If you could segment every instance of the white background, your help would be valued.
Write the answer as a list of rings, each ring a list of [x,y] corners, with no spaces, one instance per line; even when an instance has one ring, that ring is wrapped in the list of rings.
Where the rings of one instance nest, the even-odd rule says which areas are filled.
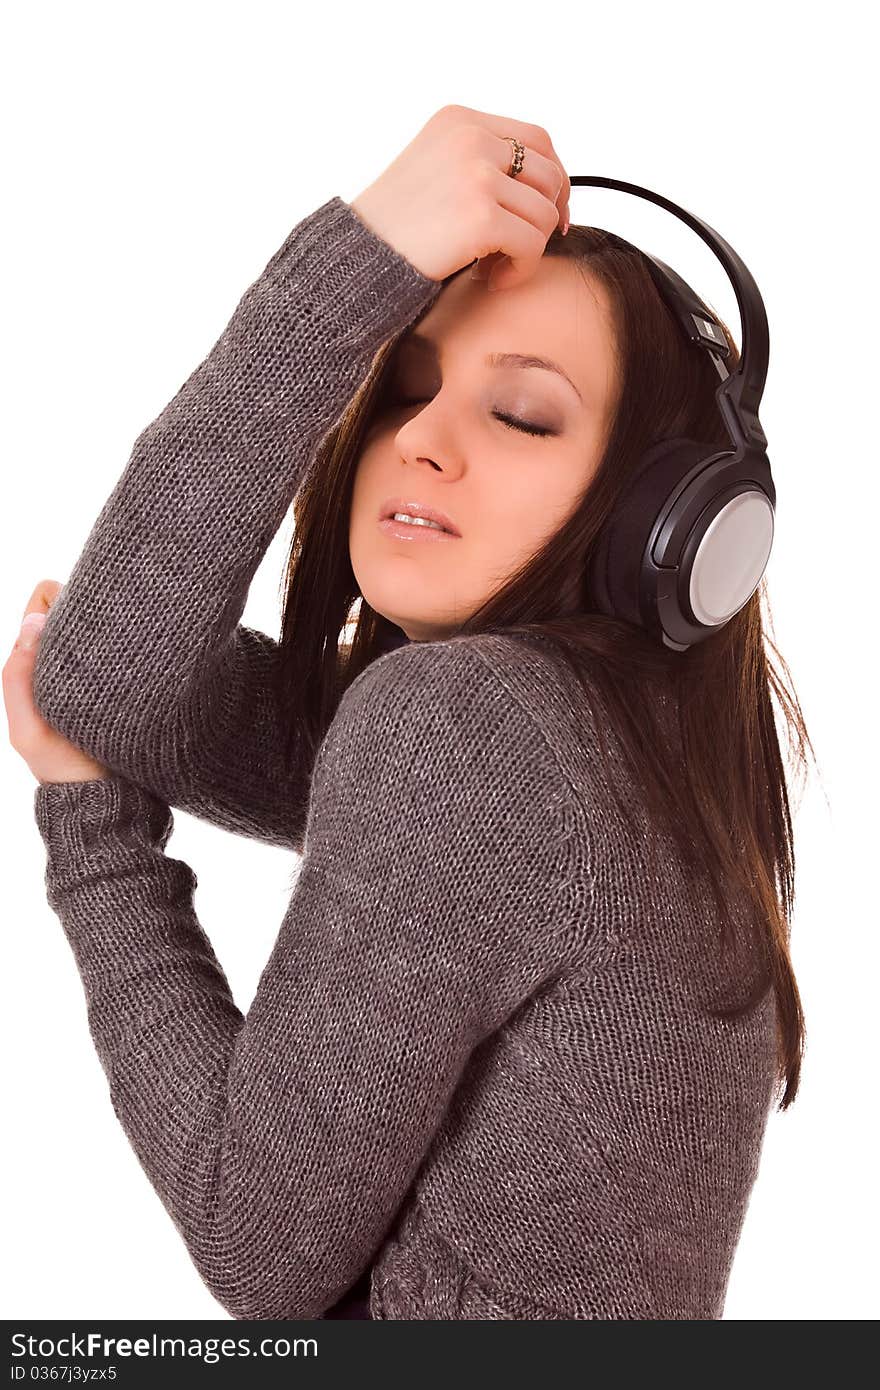
[[[797,890],[793,953],[807,1018],[808,1041],[800,1099],[786,1115],[773,1114],[729,1287],[726,1319],[864,1319],[878,1316],[876,1165],[876,662],[877,344],[876,91],[866,5],[740,4],[728,11],[701,3],[631,6],[317,5],[257,3],[31,4],[6,8],[2,36],[4,387],[1,632],[10,651],[27,597],[41,577],[65,580],[136,439],[213,345],[242,295],[294,224],[335,193],[350,201],[384,169],[438,107],[452,102],[546,126],[569,173],[603,174],[654,188],[702,217],[738,249],[761,287],[771,330],[771,364],[761,414],[778,493],[776,538],[768,575],[776,642],[789,665],[819,760],[796,812]],[[44,900],[44,849],[33,816],[34,779],[4,734],[0,757],[3,863],[4,1318],[227,1318],[202,1282],[118,1124],[88,1031],[82,987],[59,922]],[[170,852],[197,870],[196,910],[245,1010],[284,916],[293,856],[176,813]],[[611,227],[673,265],[740,335],[734,295],[708,248],[682,224],[647,202],[604,190],[574,189],[572,219]],[[290,536],[290,515],[258,570],[243,621],[279,635],[281,566]]]

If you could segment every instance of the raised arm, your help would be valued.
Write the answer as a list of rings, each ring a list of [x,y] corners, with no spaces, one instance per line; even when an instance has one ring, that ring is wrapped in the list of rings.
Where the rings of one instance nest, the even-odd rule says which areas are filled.
[[[219,340],[158,417],[136,439],[132,454],[47,618],[34,671],[34,699],[45,720],[101,763],[176,806],[238,833],[300,848],[308,790],[296,777],[292,788],[280,779],[286,715],[275,696],[278,646],[270,637],[240,624],[251,580],[305,477],[322,440],[347,407],[382,343],[407,325],[443,286],[427,277],[366,225],[349,205],[335,196],[297,224],[240,301]]]

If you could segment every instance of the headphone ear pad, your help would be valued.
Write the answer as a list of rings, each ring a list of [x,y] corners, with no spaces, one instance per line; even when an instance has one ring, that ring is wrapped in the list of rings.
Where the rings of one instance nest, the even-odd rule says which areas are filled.
[[[641,455],[598,540],[589,569],[589,586],[592,599],[600,611],[639,626],[643,625],[639,596],[642,561],[657,518],[680,481],[698,462],[717,456],[718,447],[682,435],[658,442]]]

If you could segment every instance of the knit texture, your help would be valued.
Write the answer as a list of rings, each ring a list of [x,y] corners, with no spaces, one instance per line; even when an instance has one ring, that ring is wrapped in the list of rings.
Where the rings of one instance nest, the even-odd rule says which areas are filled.
[[[705,1009],[759,967],[747,948],[720,955],[717,912],[705,882],[688,877],[668,835],[652,830],[612,739],[607,768],[576,680],[543,639],[480,635],[400,645],[376,658],[345,691],[310,773],[282,778],[285,714],[276,699],[277,643],[239,622],[252,578],[329,429],[341,416],[384,340],[409,324],[440,290],[334,197],[298,224],[244,295],[214,348],[137,442],[44,626],[35,667],[34,698],[45,719],[110,769],[108,779],[37,786],[33,805],[47,852],[46,890],[78,963],[94,1042],[117,1118],[207,1287],[232,1318],[321,1318],[367,1273],[373,1319],[708,1319],[721,1317],[729,1273],[755,1177],[774,1088],[775,1010],[771,993],[744,1019],[716,1020]],[[174,806],[235,832],[300,851],[302,858],[286,914],[247,1015],[241,1013],[194,909],[195,872],[166,853]],[[637,834],[614,803],[608,776],[636,814]]]

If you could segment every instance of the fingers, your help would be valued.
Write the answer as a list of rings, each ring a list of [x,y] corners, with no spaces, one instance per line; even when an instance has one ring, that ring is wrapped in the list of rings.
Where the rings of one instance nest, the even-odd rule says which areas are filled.
[[[492,113],[457,106],[450,109],[460,113],[466,113],[476,118],[478,123],[498,137],[501,143],[496,164],[506,175],[513,152],[511,142],[503,137],[513,136],[525,146],[522,172],[516,176],[518,181],[526,181],[539,188],[557,206],[559,227],[564,227],[570,218],[570,201],[571,185],[569,176],[548,132],[543,126]]]
[[[491,289],[519,283],[530,275],[545,252],[547,241],[557,227],[566,232],[569,226],[571,181],[545,127],[451,103],[431,118],[446,140],[453,136],[452,148],[475,179],[474,204],[482,216],[474,221],[477,232],[470,255],[476,254],[476,264],[472,265],[472,279],[486,279]],[[523,167],[513,178],[510,173],[513,150],[511,139],[523,144]],[[488,226],[479,225],[486,211]],[[518,231],[514,225],[518,218],[524,225]],[[490,181],[486,198],[485,177]]]
[[[45,621],[45,615],[34,609],[29,612],[2,671],[2,684],[9,739],[12,747],[23,755],[40,731],[42,721],[35,707],[32,694],[32,676],[41,629]]]
[[[499,152],[498,167],[509,181],[521,187],[528,186],[535,190],[554,206],[555,214],[550,232],[556,227],[564,225],[564,216],[567,206],[567,197],[564,191],[567,177],[554,158],[545,155],[531,146],[525,146],[521,171],[514,176],[509,175],[510,163],[513,148],[510,141],[498,138]]]
[[[529,144],[521,137],[524,149],[521,171],[513,178],[509,172],[513,146],[501,133],[496,138],[496,166],[501,177],[496,196],[499,205],[532,225],[541,235],[537,245],[527,238],[522,255],[511,254],[505,266],[503,257],[492,264],[487,257],[481,259],[473,278],[486,280],[490,289],[508,288],[524,280],[544,253],[547,241],[557,227],[567,229],[570,182],[556,155],[548,135],[538,127],[531,127],[518,123],[523,135],[536,138],[540,146]]]
[[[41,633],[49,610],[63,587],[59,581],[44,579],[37,584],[26,604],[20,629],[2,672],[3,693],[6,710],[10,741],[17,751],[21,750],[42,725],[42,721],[34,705],[32,693],[32,677]]]
[[[63,587],[61,582],[50,579],[44,579],[38,583],[27,602],[23,616],[31,612],[47,613]]]
[[[548,136],[548,141],[550,152],[550,156],[556,163],[562,174],[562,183],[556,201],[561,210],[561,215],[559,223],[561,229],[566,232],[570,221],[570,205],[571,183],[564,165]]]
[[[559,156],[548,132],[540,125],[527,125],[523,127],[529,134],[529,138],[519,135],[518,137],[526,146],[526,159],[530,148],[551,163],[560,174],[560,185],[554,196],[554,200],[560,212],[559,223],[560,227],[564,227],[570,215],[570,201],[571,183],[563,162]]]
[[[471,279],[484,281],[488,279],[493,266],[506,258],[505,252],[493,252],[488,255],[480,258],[476,261],[471,272]]]
[[[555,206],[534,188],[499,174],[497,223],[493,220],[493,239],[504,248],[504,254],[490,267],[487,278],[489,289],[509,288],[527,279],[543,256],[547,241],[555,227],[557,215]]]
[[[2,671],[2,687],[10,744],[24,759],[33,774],[41,784],[106,779],[111,775],[107,769],[78,747],[67,740],[44,720],[34,701],[33,688],[34,671],[41,634],[50,608],[63,588],[57,580],[43,580],[37,585],[28,602],[21,629]]]
[[[24,654],[32,663],[41,633],[46,621],[47,613],[36,609],[27,611],[23,619],[20,630],[13,647],[12,657],[18,657]]]

